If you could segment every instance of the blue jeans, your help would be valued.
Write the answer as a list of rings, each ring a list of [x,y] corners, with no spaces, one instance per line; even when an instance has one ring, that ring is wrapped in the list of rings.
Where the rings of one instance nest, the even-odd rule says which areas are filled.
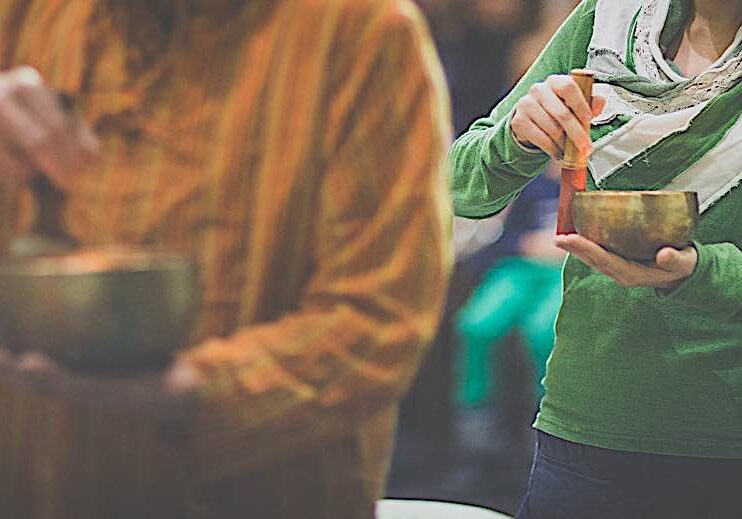
[[[742,459],[715,459],[693,458],[615,451],[573,443],[539,432],[537,449],[530,477],[528,490],[516,519],[742,519]]]

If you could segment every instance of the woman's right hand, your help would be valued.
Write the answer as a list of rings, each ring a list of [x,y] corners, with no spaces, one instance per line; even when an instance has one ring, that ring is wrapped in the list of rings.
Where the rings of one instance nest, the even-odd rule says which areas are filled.
[[[524,146],[539,148],[555,159],[562,159],[566,137],[574,143],[578,149],[588,155],[593,149],[589,134],[586,130],[593,118],[602,112],[605,106],[605,98],[595,95],[590,106],[575,81],[569,75],[552,75],[545,82],[533,84],[527,95],[520,99],[516,106],[511,122],[511,128],[516,139]]]
[[[0,181],[21,184],[27,183],[36,172],[41,172],[49,177],[55,184],[62,185],[83,165],[96,156],[98,143],[91,129],[65,110],[55,92],[45,85],[39,73],[31,67],[20,67],[0,73]]]

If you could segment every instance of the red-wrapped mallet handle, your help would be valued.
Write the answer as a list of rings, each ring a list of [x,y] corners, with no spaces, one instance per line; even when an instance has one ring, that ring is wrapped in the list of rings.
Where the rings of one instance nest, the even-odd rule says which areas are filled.
[[[568,139],[565,144],[565,150],[562,168],[560,187],[557,234],[572,234],[576,232],[573,223],[572,208],[574,193],[586,190],[587,178],[587,155],[582,152]],[[571,71],[571,76],[580,88],[587,101],[591,105],[594,76],[594,72],[580,69]],[[589,132],[590,128],[588,124],[585,129]]]

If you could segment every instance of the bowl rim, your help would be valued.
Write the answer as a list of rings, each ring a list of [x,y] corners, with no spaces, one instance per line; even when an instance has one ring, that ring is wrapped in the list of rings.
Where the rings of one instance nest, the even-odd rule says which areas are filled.
[[[652,196],[692,196],[697,197],[698,193],[694,191],[680,191],[658,190],[656,191],[648,190],[593,190],[591,191],[586,191],[576,192],[575,196],[583,197],[600,196]]]
[[[82,270],[64,266],[64,261],[70,261],[73,256],[82,252],[107,252],[99,249],[82,249],[69,254],[8,258],[0,259],[0,276],[20,276],[32,278],[74,278],[131,275],[147,273],[182,271],[197,271],[197,265],[195,259],[190,256],[164,252],[142,251],[135,251],[115,252],[121,256],[130,256],[131,265],[101,270]]]

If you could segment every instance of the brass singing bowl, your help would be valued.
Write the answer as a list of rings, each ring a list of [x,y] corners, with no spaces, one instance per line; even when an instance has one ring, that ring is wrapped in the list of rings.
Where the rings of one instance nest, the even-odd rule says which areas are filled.
[[[576,230],[581,235],[599,244],[608,250],[628,259],[642,261],[654,260],[658,251],[664,247],[684,248],[688,246],[693,238],[699,216],[697,193],[691,192],[649,191],[592,191],[576,193],[573,202],[573,218]]]
[[[67,367],[90,371],[123,371],[165,365],[177,349],[183,346],[200,302],[200,285],[197,267],[193,261],[184,257],[162,253],[112,249],[80,252],[57,256],[7,259],[0,262],[0,345],[15,353],[34,351],[44,353]]]

